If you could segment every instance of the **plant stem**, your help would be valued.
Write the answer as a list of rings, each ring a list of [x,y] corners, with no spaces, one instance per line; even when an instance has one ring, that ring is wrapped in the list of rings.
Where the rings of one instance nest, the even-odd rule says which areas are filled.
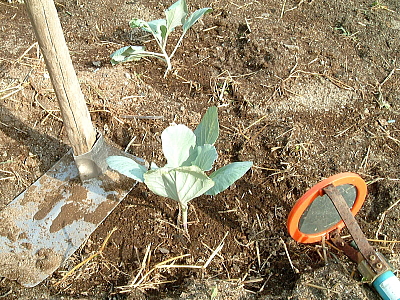
[[[153,52],[147,51],[143,51],[142,53],[146,54],[151,57],[160,57],[165,58],[165,55],[162,53]]]
[[[163,41],[159,41],[156,35],[152,32],[153,35],[156,41],[162,52],[162,55],[161,53],[158,55],[163,56],[167,64],[167,68],[164,74],[164,79],[168,73],[172,68],[171,60],[171,56],[168,55],[165,48],[166,48],[166,46],[168,35],[167,35]]]
[[[179,203],[179,206],[181,214],[182,224],[186,233],[188,232],[187,221],[188,206],[187,204]]]
[[[169,58],[167,54],[165,57],[165,60],[167,64],[167,68],[164,74],[164,78],[165,78],[170,70],[172,70],[172,66],[171,62],[170,57]]]
[[[184,31],[178,41],[177,44],[176,44],[174,49],[169,57],[170,60],[174,55],[177,49],[180,45],[186,32],[187,31]]]
[[[164,74],[164,78],[166,78],[167,75],[170,70],[172,70],[172,66],[171,62],[170,57],[168,57],[167,55],[165,56],[164,57],[167,64],[167,69],[166,69]]]
[[[166,53],[165,47],[161,47],[160,43],[158,43],[162,51],[162,55],[164,58],[167,64],[167,68],[164,74],[164,78],[165,78],[169,71],[172,69],[171,58],[172,57],[168,56],[167,51]]]

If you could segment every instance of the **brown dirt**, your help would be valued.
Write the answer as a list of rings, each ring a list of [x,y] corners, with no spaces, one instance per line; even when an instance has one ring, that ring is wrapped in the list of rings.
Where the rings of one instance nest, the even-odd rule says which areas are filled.
[[[155,59],[111,67],[108,55],[123,45],[143,43],[146,37],[129,29],[128,22],[133,16],[149,20],[162,17],[162,12],[172,1],[60,1],[56,3],[74,64],[94,122],[108,140],[124,148],[136,137],[129,151],[138,156],[162,165],[160,134],[171,122],[182,123],[194,128],[210,105],[219,106],[221,133],[216,145],[219,153],[218,167],[233,161],[253,160],[255,167],[230,189],[214,197],[203,196],[190,202],[188,239],[176,225],[177,207],[176,202],[153,195],[142,183],[138,185],[92,235],[82,248],[49,279],[29,292],[6,279],[1,282],[0,295],[6,294],[8,299],[58,299],[71,297],[85,299],[150,299],[177,298],[201,280],[233,281],[252,293],[246,295],[260,299],[334,299],[350,285],[358,288],[345,299],[377,298],[368,286],[358,286],[359,276],[347,258],[331,247],[327,253],[331,265],[324,267],[320,245],[299,245],[287,235],[286,218],[297,199],[310,187],[322,179],[341,172],[357,172],[368,182],[369,195],[357,219],[368,238],[400,240],[398,199],[400,195],[399,175],[400,49],[400,1],[386,0],[373,7],[373,1],[354,0],[258,1],[189,1],[190,10],[210,6],[214,9],[189,32],[173,60],[174,72],[163,78],[165,64]],[[36,46],[23,55],[35,41],[23,4],[0,2],[0,205],[1,209],[49,168],[66,152],[68,144],[43,60],[38,55]],[[176,261],[180,265],[203,265],[226,235],[223,248],[205,270],[177,268],[164,268],[153,271],[140,287],[144,294],[117,293],[140,272],[147,247],[151,250],[143,271],[147,272],[159,262],[184,254],[191,254]],[[102,253],[57,287],[52,286],[64,273],[99,249],[108,232],[118,226]],[[400,265],[398,244],[373,243],[398,270]],[[126,115],[160,116],[164,119],[128,119]],[[281,240],[285,243],[297,273],[291,267]],[[309,298],[305,286],[310,289],[315,298]],[[335,291],[329,293],[310,284]],[[328,271],[338,276],[326,277]],[[146,46],[155,47],[151,41]]]

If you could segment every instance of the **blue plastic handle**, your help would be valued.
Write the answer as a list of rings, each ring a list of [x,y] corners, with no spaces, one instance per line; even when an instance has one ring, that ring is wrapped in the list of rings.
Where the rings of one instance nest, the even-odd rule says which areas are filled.
[[[374,280],[373,284],[372,284],[382,298],[384,300],[400,300],[400,282],[398,278],[396,277],[392,271],[387,271],[381,275]]]

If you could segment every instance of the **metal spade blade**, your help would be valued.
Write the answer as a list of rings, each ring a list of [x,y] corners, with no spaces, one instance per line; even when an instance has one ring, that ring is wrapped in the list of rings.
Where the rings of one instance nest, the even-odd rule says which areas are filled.
[[[130,191],[135,186],[135,181],[109,169],[97,178],[88,179],[82,182],[71,150],[47,172],[8,205],[0,214],[0,276],[15,280],[27,287],[33,287],[49,276],[79,247]],[[108,147],[108,153],[127,156],[126,154],[104,143],[103,147]]]

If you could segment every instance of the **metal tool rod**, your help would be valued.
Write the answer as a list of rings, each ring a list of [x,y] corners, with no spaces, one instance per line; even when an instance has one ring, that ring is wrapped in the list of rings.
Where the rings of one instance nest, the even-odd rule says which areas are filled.
[[[333,203],[336,209],[344,222],[356,244],[360,252],[365,259],[369,264],[374,271],[378,274],[382,273],[386,268],[386,263],[381,260],[372,247],[368,242],[366,238],[354,217],[350,209],[345,200],[336,187],[331,184],[324,188],[323,189],[325,193],[326,193]]]

